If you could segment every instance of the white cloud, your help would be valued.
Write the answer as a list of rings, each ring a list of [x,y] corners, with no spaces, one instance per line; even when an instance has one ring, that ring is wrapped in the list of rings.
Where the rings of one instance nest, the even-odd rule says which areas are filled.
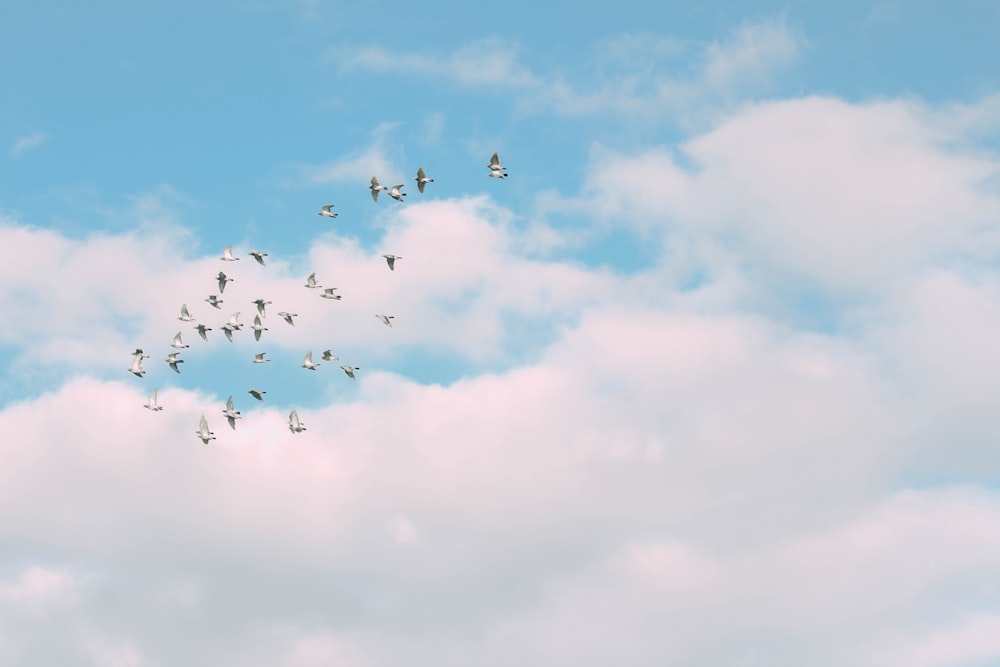
[[[10,150],[11,154],[15,156],[34,149],[42,145],[49,137],[45,132],[36,132],[19,138],[15,141]]]

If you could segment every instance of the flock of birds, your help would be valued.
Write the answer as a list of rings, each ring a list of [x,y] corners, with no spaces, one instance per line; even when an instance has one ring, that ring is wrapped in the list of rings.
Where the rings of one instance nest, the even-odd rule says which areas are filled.
[[[172,371],[180,374],[181,350],[191,347],[183,341],[183,331],[177,331],[170,346],[177,351],[170,352],[164,360]],[[271,301],[259,298],[252,302],[257,310],[251,327],[256,341],[260,341],[263,332],[269,329],[263,325],[267,305],[273,305]],[[369,187],[373,201],[377,202],[381,191],[385,191],[395,200],[402,202],[407,194],[401,191],[405,184],[394,185],[388,188],[380,184],[374,175]],[[220,297],[233,279],[221,270],[216,277],[219,295],[210,294],[204,301],[220,311],[223,301]],[[322,290],[319,297],[339,301],[341,297],[334,288],[324,288],[317,281],[315,272],[306,277],[305,288]],[[235,312],[220,328],[228,341],[233,342],[233,333],[243,329],[244,324],[239,321],[241,312]],[[143,360],[151,358],[139,347],[132,354],[132,361],[129,372],[140,378],[145,376]],[[231,428],[235,430],[237,421],[243,414],[236,407],[230,394],[222,412]],[[490,169],[489,177],[503,179],[508,177],[506,169],[495,151],[486,166]],[[202,413],[195,435],[205,444],[216,439],[208,424],[207,417]],[[294,435],[307,429],[293,408],[288,417],[288,428]],[[435,182],[419,167],[415,179],[419,192],[423,193],[427,184]],[[158,390],[154,389],[143,407],[156,413],[164,408],[158,404]],[[314,372],[321,364],[313,361],[311,350],[303,358],[302,368]],[[189,323],[196,321],[185,302],[180,309],[179,321]],[[267,253],[252,249],[248,254],[261,266],[266,266]],[[232,245],[227,245],[220,259],[225,262],[234,262],[241,259],[233,254]],[[340,367],[349,378],[354,380],[359,367],[344,363]],[[333,204],[323,205],[317,214],[329,218],[339,217],[332,210]],[[199,322],[194,328],[203,341],[208,341],[207,332],[213,330]],[[388,253],[382,255],[390,270],[394,270],[396,261],[403,257]],[[282,311],[277,313],[287,324],[295,326],[294,318],[299,314]],[[258,401],[263,401],[266,391],[251,387],[247,392]],[[393,315],[379,313],[374,316],[391,328]],[[340,360],[328,349],[322,353],[321,360],[326,362]],[[256,353],[252,362],[256,364],[268,363],[264,353]]]

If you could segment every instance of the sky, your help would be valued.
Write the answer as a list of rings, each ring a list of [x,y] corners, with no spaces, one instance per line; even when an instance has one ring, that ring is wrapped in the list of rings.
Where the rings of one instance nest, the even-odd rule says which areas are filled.
[[[995,3],[868,2],[536,3],[398,3],[314,0],[72,3],[43,0],[0,7],[0,368],[0,665],[452,667],[726,666],[981,667],[1000,663],[1000,425],[997,421],[1000,311],[1000,10]],[[405,202],[370,197],[371,176],[406,193]],[[182,304],[211,329],[205,342],[178,316]],[[311,272],[343,299],[325,300],[303,285]],[[164,363],[176,332],[184,337],[179,374]],[[269,300],[259,343],[250,330],[257,298]],[[148,354],[143,378],[128,373],[136,347]],[[235,312],[245,327],[226,342],[220,329]],[[494,150],[508,169],[508,179],[488,178]],[[242,416],[231,429],[221,412],[229,395]],[[205,444],[194,433],[203,414],[216,438]],[[434,180],[420,194],[413,179],[419,166]],[[142,408],[155,389],[162,412]],[[218,271],[235,279],[219,295]],[[307,430],[287,428],[294,409]],[[309,350],[320,368],[300,367]],[[331,203],[337,219],[315,215]],[[237,262],[219,259],[231,243]],[[354,381],[337,366],[358,366]],[[277,312],[298,313],[292,327]]]

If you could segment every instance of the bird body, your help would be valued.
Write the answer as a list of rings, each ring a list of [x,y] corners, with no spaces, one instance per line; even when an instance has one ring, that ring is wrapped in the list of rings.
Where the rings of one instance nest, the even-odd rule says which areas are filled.
[[[331,211],[331,209],[334,205],[333,204],[323,205],[321,210],[317,212],[317,214],[325,217],[334,218],[338,217],[338,214]]]
[[[371,191],[373,201],[378,201],[378,196],[380,191],[386,190],[385,186],[380,185],[376,177],[374,175],[371,180],[371,184],[368,186]]]
[[[133,355],[133,359],[129,371],[138,377],[143,377],[145,373],[142,364],[143,359],[149,358],[149,355],[145,355],[141,349],[136,349]]]
[[[396,200],[401,202],[403,201],[403,197],[407,196],[406,193],[401,192],[400,188],[404,187],[405,184],[401,184],[395,185],[389,190],[389,196]]]
[[[322,361],[330,361],[337,360],[340,358],[337,356],[332,354],[332,351],[328,349],[322,353]]]
[[[188,308],[186,304],[182,304],[181,313],[178,319],[185,322],[194,321],[195,319],[190,314]]]
[[[391,254],[385,254],[381,257],[385,258],[390,269],[390,270],[394,270],[394,265],[396,260],[402,259],[402,257]]]
[[[298,316],[298,314],[290,313],[282,311],[277,314],[281,317],[290,325],[294,326],[293,318]]]
[[[227,277],[225,273],[220,271],[217,278],[220,294],[223,293],[227,283],[234,281],[234,279]]]
[[[165,360],[171,369],[177,373],[180,373],[178,364],[182,363],[185,361],[178,358],[179,353],[169,353],[167,359]]]
[[[322,285],[318,284],[316,280],[316,275],[314,271],[307,277],[307,281],[305,285],[308,288],[313,289],[317,289],[322,288]]]
[[[241,412],[235,409],[231,394],[226,402],[226,406],[223,413],[226,417],[229,424],[234,431],[235,429],[235,420],[241,418]]]
[[[198,430],[196,431],[196,435],[202,440],[204,444],[208,444],[209,441],[215,439],[214,433],[209,430],[206,418],[203,414],[200,419]]]
[[[391,315],[379,314],[374,315],[379,319],[386,325],[390,327],[392,326],[391,320],[395,317]]]
[[[199,335],[203,340],[207,341],[207,337],[206,332],[212,330],[212,329],[202,324],[197,324],[195,328]]]
[[[146,404],[144,404],[144,407],[152,411],[162,411],[163,407],[158,405],[157,402],[158,391],[154,389],[151,393],[149,398]]]
[[[221,304],[225,302],[221,299],[219,299],[216,295],[213,294],[204,300],[208,303],[213,307],[221,310]]]
[[[313,362],[312,357],[312,353],[310,350],[304,357],[303,364],[300,366],[309,370],[314,370],[321,364]]]
[[[232,246],[230,243],[224,250],[222,257],[220,258],[224,261],[237,261],[241,258],[233,256],[232,250]]]
[[[265,391],[252,388],[246,391],[258,401],[263,401],[263,394],[268,393]]]
[[[337,288],[327,288],[319,295],[323,298],[337,300],[341,300],[341,296],[334,293]]]
[[[292,410],[289,415],[289,430],[293,433],[298,433],[306,430],[305,425],[300,421],[296,410]]]
[[[264,257],[268,256],[268,253],[262,252],[254,250],[247,253],[251,256],[262,266],[266,265],[265,262]]]
[[[267,328],[262,326],[262,322],[259,315],[256,315],[253,323],[252,328],[254,332],[255,340],[259,341],[261,336],[262,332],[268,330]]]
[[[262,317],[266,317],[265,306],[273,303],[263,299],[257,299],[252,303],[256,304],[258,313]]]
[[[191,347],[187,344],[183,343],[182,338],[181,332],[177,332],[170,346],[177,349],[182,349]]]
[[[359,367],[354,367],[350,365],[341,365],[340,368],[352,379],[356,379],[354,373],[357,370],[359,370]]]
[[[260,364],[267,363],[271,360],[263,358],[266,353],[257,353],[251,363]]]
[[[425,173],[422,167],[419,167],[415,179],[417,182],[419,192],[423,193],[426,184],[434,182],[434,178],[428,178]]]

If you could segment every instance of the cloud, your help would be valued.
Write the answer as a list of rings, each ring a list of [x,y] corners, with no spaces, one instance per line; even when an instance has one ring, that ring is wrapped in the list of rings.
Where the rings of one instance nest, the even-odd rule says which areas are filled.
[[[10,152],[12,155],[17,156],[23,153],[34,149],[38,147],[48,140],[49,136],[43,132],[37,132],[18,138],[12,146]]]

